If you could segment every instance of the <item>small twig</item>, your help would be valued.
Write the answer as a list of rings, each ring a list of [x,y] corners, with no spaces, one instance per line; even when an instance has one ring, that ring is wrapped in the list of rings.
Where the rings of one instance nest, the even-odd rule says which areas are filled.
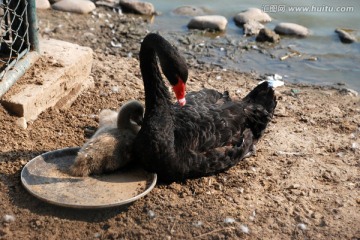
[[[289,152],[281,151],[277,151],[277,154],[282,155],[298,156],[302,156],[306,155],[306,153],[298,152]]]
[[[210,231],[211,232],[204,233],[194,237],[195,238],[200,238],[214,233],[226,230],[233,230],[236,228],[234,227],[226,227],[228,228],[223,228]]]
[[[174,229],[176,222],[176,218],[170,230],[170,234],[174,233],[173,232],[173,228]]]

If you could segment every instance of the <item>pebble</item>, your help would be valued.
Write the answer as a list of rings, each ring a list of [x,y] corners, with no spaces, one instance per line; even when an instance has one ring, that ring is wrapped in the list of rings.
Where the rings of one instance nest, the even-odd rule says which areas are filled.
[[[339,90],[340,94],[344,95],[348,95],[351,96],[356,97],[358,96],[358,92],[352,89],[343,88]]]
[[[224,220],[224,223],[230,224],[235,223],[235,219],[230,217],[226,217]]]
[[[115,93],[119,93],[120,91],[120,90],[119,86],[112,86],[111,89],[112,92]]]
[[[199,16],[193,17],[190,21],[187,26],[190,29],[195,29],[206,30],[206,29],[218,31],[224,31],[226,28],[228,22],[226,18],[224,16],[214,15],[207,15],[203,16]]]
[[[300,188],[300,184],[293,184],[289,186],[288,189],[296,189]]]
[[[257,35],[258,35],[261,29],[264,29],[264,25],[258,22],[258,21],[251,20],[247,22],[243,25],[244,33],[244,35],[248,36]]]
[[[63,1],[56,2],[56,3],[52,5],[52,8],[56,10],[62,11],[75,13],[84,14],[88,13],[96,9],[96,7],[94,3],[90,1],[86,0],[75,0],[77,1],[71,0],[61,0]]]
[[[345,153],[344,152],[340,152],[335,155],[340,158],[344,157]]]
[[[173,10],[172,13],[177,14],[175,15],[188,16],[198,16],[208,14],[209,12],[208,10],[202,7],[192,6],[182,6]]]
[[[36,0],[36,8],[39,9],[49,9],[51,6],[49,0]]]
[[[3,216],[3,220],[6,222],[14,222],[15,220],[15,216],[7,214]]]
[[[121,0],[119,4],[123,12],[140,14],[143,15],[154,15],[155,13],[155,9],[153,4],[148,2],[143,2],[128,0]]]
[[[241,187],[236,190],[240,193],[243,193],[244,192],[244,188]]]
[[[305,224],[301,223],[300,222],[297,226],[298,228],[302,230],[306,230],[307,228]]]
[[[247,226],[242,224],[241,226],[240,224],[240,229],[243,233],[248,234],[250,232],[248,227]]]
[[[192,225],[196,227],[200,227],[204,224],[203,223],[202,221],[196,221],[195,223],[194,221]]]
[[[252,222],[253,221],[255,220],[256,213],[255,209],[252,213],[251,217],[250,215],[249,218]]]
[[[121,48],[122,46],[122,44],[120,43],[116,43],[113,41],[110,42],[110,43],[112,47],[117,48]]]
[[[250,21],[251,20],[263,23],[269,22],[272,20],[270,16],[266,13],[261,10],[262,9],[254,8],[250,8],[246,10],[237,14],[234,18],[235,23],[241,26]]]
[[[352,43],[356,42],[356,37],[354,36],[350,33],[349,32],[339,28],[338,27],[335,31],[338,35],[340,39],[341,42],[344,43]]]
[[[354,141],[351,145],[351,149],[355,151],[357,149],[359,149],[359,144],[355,142]]]
[[[156,215],[154,211],[150,210],[149,209],[147,213],[148,215],[151,219],[152,219],[156,217]]]
[[[259,42],[267,42],[276,43],[280,41],[280,36],[273,31],[273,30],[265,28],[264,28],[260,30],[256,38],[256,41]]]
[[[309,29],[301,25],[293,23],[280,23],[275,27],[274,31],[279,34],[286,35],[302,37],[305,37],[309,35]]]
[[[27,129],[27,122],[25,118],[23,117],[21,117],[16,120],[16,125],[23,129]]]

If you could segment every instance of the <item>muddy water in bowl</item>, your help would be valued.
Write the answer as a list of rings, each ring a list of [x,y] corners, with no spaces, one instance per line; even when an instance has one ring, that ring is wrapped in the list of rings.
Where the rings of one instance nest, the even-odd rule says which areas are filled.
[[[42,154],[36,157],[26,164],[21,173],[21,180],[24,187],[34,196],[46,202],[61,206],[76,208],[103,208],[117,206],[132,202],[149,193],[156,184],[156,174],[148,173],[140,169],[128,169],[108,174],[89,177],[74,177],[67,174],[69,166],[73,163],[79,148],[66,148]]]

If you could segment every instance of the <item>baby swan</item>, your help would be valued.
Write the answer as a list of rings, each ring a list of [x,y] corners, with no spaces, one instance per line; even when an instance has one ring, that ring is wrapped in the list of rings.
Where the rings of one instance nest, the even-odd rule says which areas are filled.
[[[114,111],[106,109],[101,112],[99,116],[99,128],[95,133],[84,145],[79,151],[74,163],[70,168],[70,174],[74,176],[87,176],[93,174],[100,174],[106,172],[110,172],[120,168],[127,164],[130,160],[130,155],[133,141],[141,127],[144,110],[143,106],[137,101],[133,100],[126,103],[121,107],[118,114]]]

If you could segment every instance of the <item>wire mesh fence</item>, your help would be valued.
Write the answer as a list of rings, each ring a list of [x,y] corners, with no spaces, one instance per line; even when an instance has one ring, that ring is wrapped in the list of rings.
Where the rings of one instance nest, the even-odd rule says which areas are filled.
[[[19,66],[20,59],[25,58],[28,53],[32,50],[38,50],[36,34],[37,28],[35,6],[34,0],[0,0],[0,97],[24,72],[24,66]],[[7,74],[11,71],[18,70],[19,67],[21,74],[15,74],[15,76]],[[9,76],[16,79],[10,79],[10,82],[7,82],[6,86],[3,86]]]

